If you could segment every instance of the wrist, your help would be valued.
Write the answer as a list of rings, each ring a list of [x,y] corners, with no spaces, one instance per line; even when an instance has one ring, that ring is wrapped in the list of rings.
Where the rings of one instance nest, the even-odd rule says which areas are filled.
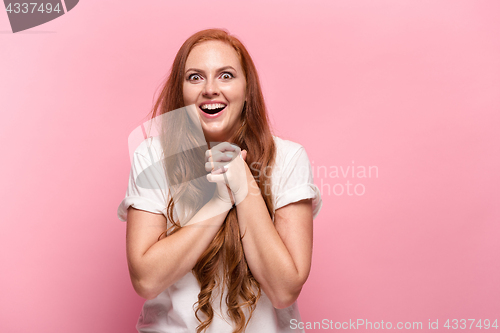
[[[211,208],[221,212],[225,211],[229,211],[232,207],[234,205],[230,202],[223,199],[218,196],[214,196],[207,204]]]
[[[245,162],[246,176],[246,182],[242,188],[237,192],[239,193],[235,193],[235,198],[236,204],[239,204],[249,196],[261,196],[261,192],[257,182],[259,180],[255,180],[247,164]]]
[[[207,226],[218,226],[220,227],[232,206],[232,204],[224,201],[216,197],[214,197],[209,201],[191,218],[189,222],[182,226],[192,225],[196,224],[200,226],[202,225]]]

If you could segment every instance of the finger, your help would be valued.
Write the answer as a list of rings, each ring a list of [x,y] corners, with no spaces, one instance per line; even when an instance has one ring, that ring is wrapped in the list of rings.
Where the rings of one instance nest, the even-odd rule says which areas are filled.
[[[213,157],[215,161],[225,161],[229,162],[233,160],[240,154],[241,150],[239,148],[234,151],[227,151],[218,153],[215,155]]]
[[[208,172],[212,172],[215,170],[223,169],[224,166],[228,164],[227,163],[213,162],[208,162],[206,163],[205,164],[205,170]],[[221,172],[225,172],[225,169],[224,171]]]
[[[231,147],[232,149],[225,150],[225,152],[232,152],[233,155],[236,156],[241,153],[241,148],[239,148],[239,147],[235,145],[231,145]]]
[[[205,162],[215,161],[216,162],[224,161],[229,162],[233,160],[237,156],[240,154],[241,150],[238,146],[230,144],[228,142],[224,142],[205,152]]]
[[[238,157],[238,153],[237,152],[233,152],[225,151],[227,152],[222,153],[226,156],[224,160],[227,160],[225,159],[229,158],[229,161],[228,162],[232,161],[237,155]]]
[[[206,162],[210,160],[209,159],[212,157],[212,153],[210,149],[206,151],[205,156],[205,160]]]
[[[228,142],[223,142],[216,145],[216,146],[211,149],[214,151],[233,151],[237,149],[238,147],[237,145],[233,145]]]
[[[224,174],[217,174],[215,175],[211,173],[207,174],[207,179],[209,182],[216,183],[224,183],[225,185],[225,181]]]
[[[223,152],[213,152],[212,156],[208,159],[208,162],[230,162],[233,158],[233,153],[229,152],[221,153]]]
[[[225,168],[218,168],[212,171],[211,172],[212,175],[216,175],[225,173],[228,170]]]

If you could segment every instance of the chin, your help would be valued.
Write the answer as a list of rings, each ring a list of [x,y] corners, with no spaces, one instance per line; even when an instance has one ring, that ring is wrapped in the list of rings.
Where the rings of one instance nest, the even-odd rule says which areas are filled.
[[[224,139],[222,139],[226,137],[225,133],[223,131],[205,130],[204,129],[204,134],[207,141],[208,142],[222,142],[226,140]]]
[[[202,126],[205,137],[208,143],[209,142],[223,142],[228,141],[231,136],[232,130],[226,126],[212,126],[215,124],[203,124],[202,122]]]

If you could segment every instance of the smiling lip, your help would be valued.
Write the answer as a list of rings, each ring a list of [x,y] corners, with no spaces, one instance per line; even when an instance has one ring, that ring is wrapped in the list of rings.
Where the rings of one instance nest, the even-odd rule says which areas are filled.
[[[222,113],[226,110],[227,106],[227,104],[219,101],[211,101],[209,102],[205,102],[200,104],[198,107],[201,112],[201,113],[205,118],[212,119],[216,118],[222,115]],[[201,107],[202,105],[206,105],[204,104],[224,104],[225,106],[222,110],[217,113],[213,114],[206,113]]]

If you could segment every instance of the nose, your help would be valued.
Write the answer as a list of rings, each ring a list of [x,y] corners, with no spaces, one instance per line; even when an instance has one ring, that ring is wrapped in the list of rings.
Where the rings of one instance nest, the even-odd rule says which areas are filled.
[[[209,97],[212,96],[218,96],[219,94],[219,88],[216,81],[215,80],[209,79],[207,79],[203,88],[203,96]]]

